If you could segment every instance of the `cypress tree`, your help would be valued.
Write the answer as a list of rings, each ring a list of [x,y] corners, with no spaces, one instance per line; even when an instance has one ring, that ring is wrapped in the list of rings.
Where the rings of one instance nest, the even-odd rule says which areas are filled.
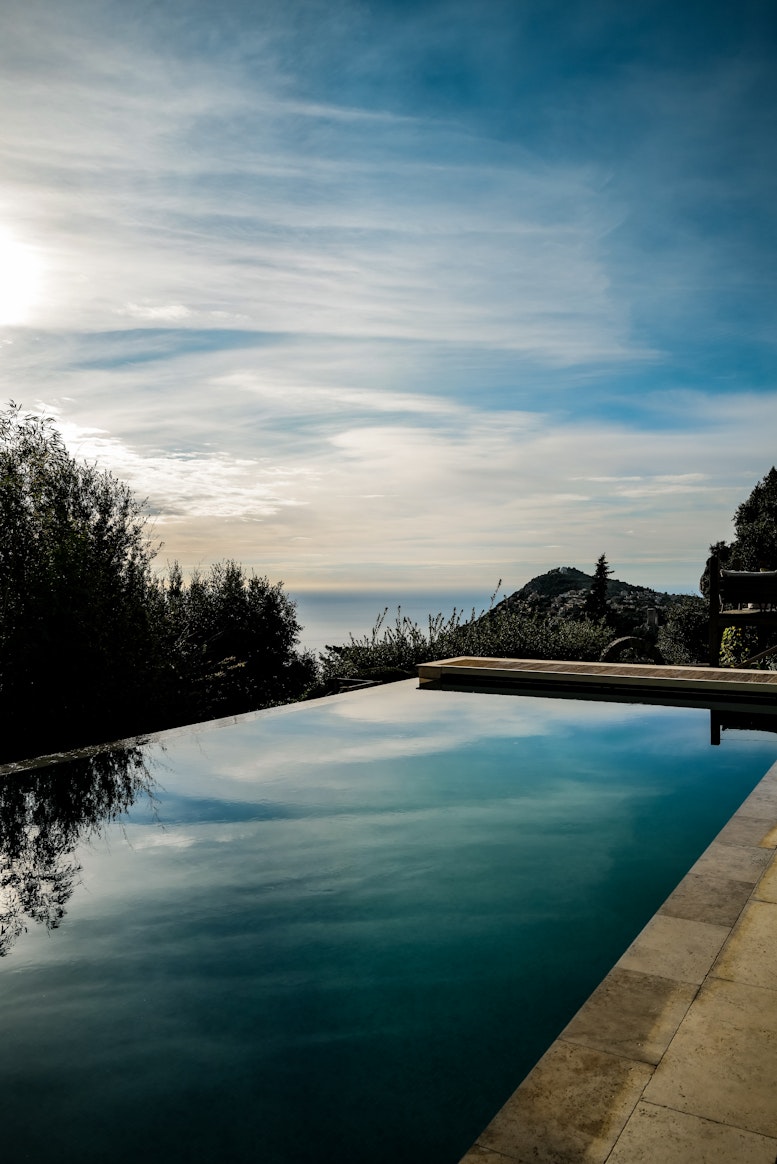
[[[594,621],[599,621],[606,618],[609,613],[609,606],[607,600],[607,583],[608,577],[613,571],[609,568],[605,554],[601,554],[597,562],[591,585],[586,597],[583,610],[585,614]]]

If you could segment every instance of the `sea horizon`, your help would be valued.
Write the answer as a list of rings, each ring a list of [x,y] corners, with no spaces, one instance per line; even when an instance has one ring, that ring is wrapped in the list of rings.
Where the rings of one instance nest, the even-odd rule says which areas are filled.
[[[455,609],[468,618],[474,606],[477,614],[489,608],[492,592],[470,588],[435,590],[401,590],[389,586],[385,591],[370,589],[334,590],[288,590],[289,597],[296,603],[298,620],[301,626],[300,643],[302,648],[322,653],[327,645],[340,645],[349,641],[349,635],[359,638],[371,632],[379,616],[386,610],[383,626],[391,626],[396,620],[398,612],[425,627],[430,615],[441,613],[447,618]],[[507,593],[501,588],[494,601],[499,602]]]
[[[285,589],[296,605],[298,620],[302,628],[299,641],[302,648],[318,653],[324,651],[327,645],[340,645],[348,642],[350,634],[357,638],[371,633],[378,617],[386,611],[383,627],[395,623],[398,612],[425,628],[429,617],[441,613],[447,618],[455,609],[468,618],[474,608],[477,615],[489,608],[494,591],[487,587],[480,589],[470,586],[458,588],[399,588],[391,584],[384,590],[372,588],[334,589]],[[699,594],[697,589],[677,584],[652,588],[674,594]],[[495,605],[521,586],[500,586],[493,599]]]

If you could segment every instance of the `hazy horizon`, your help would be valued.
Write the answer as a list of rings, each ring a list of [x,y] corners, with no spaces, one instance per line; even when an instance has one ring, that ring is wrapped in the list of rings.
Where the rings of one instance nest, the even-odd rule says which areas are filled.
[[[54,417],[73,453],[107,466],[148,500],[162,548],[157,565],[176,558],[185,570],[228,557],[286,584],[287,591],[490,592],[499,577],[508,593],[547,568],[569,564],[590,572],[603,551],[620,579],[665,590],[695,589],[711,542],[730,537],[733,511],[777,460],[776,200],[777,11],[760,3],[587,0],[510,2],[310,0],[165,0],[127,5],[115,0],[5,0],[0,55],[0,395]]]

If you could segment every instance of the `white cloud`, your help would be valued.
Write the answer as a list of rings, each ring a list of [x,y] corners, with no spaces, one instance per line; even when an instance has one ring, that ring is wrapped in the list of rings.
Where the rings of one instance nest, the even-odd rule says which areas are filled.
[[[117,309],[117,314],[131,317],[136,319],[155,322],[178,322],[188,319],[192,313],[190,309],[180,304],[156,305],[143,305],[129,302],[123,307]]]
[[[704,436],[692,429],[697,405],[688,402],[687,429],[649,431],[520,412],[489,413],[461,405],[424,414],[416,397],[388,423],[375,423],[384,401],[369,413],[370,393],[364,393],[360,425],[338,416],[324,390],[321,410],[304,420],[302,433],[294,437],[301,402],[292,394],[287,413],[279,393],[257,419],[242,376],[237,373],[220,402],[230,418],[228,429],[211,431],[212,448],[202,448],[198,420],[194,424],[195,447],[187,452],[119,439],[66,419],[68,408],[59,413],[69,446],[81,456],[103,462],[150,500],[166,557],[178,557],[185,565],[230,556],[294,582],[348,584],[485,585],[502,576],[509,591],[540,570],[559,564],[589,566],[603,550],[621,577],[662,586],[696,582],[710,541],[729,536],[731,513],[773,461],[771,433],[777,430],[777,403],[758,397],[708,403]],[[179,440],[187,439],[184,397],[176,427]],[[234,423],[240,424],[246,440],[229,448]],[[585,493],[573,485],[585,479]]]
[[[253,459],[235,457],[226,452],[216,452],[205,455],[148,450],[141,453],[114,437],[63,422],[58,426],[68,445],[81,459],[108,467],[117,476],[129,482],[142,496],[147,497],[157,526],[162,527],[167,520],[178,518],[223,518],[259,520],[278,513],[281,508],[306,504],[297,494],[318,478],[315,471],[303,466],[269,465]]]
[[[721,168],[717,154],[720,119],[746,130],[739,98],[747,87],[744,66],[732,61],[680,77],[634,67],[612,84],[604,75],[556,109],[510,104],[493,127],[488,116],[398,115],[396,103],[361,108],[356,89],[338,105],[331,89],[317,96],[262,15],[202,51],[197,5],[122,6],[101,0],[8,0],[0,51],[0,98],[7,113],[0,128],[0,220],[39,262],[38,288],[26,307],[30,325],[1,336],[3,395],[56,408],[74,452],[105,462],[151,502],[166,553],[190,564],[230,555],[294,581],[341,584],[515,580],[561,562],[586,565],[602,551],[634,581],[692,580],[709,542],[727,534],[732,510],[773,462],[774,393],[749,394],[746,369],[730,373],[725,395],[648,389],[657,368],[671,384],[669,340],[675,342],[679,382],[701,381],[702,339],[736,334],[736,325],[708,306],[723,290],[748,287],[749,269],[738,260],[757,189],[772,190],[755,138],[745,131],[741,167]],[[419,19],[397,31],[395,47],[438,25]],[[733,234],[722,225],[725,198],[744,199]],[[553,133],[506,131],[525,117]],[[740,132],[727,137],[727,160],[744,139]]]
[[[174,746],[178,766],[187,773],[187,795],[213,789],[214,757],[219,758],[216,773],[223,790],[224,782],[232,782],[236,800],[250,799],[269,804],[277,797],[282,803],[292,803],[300,780],[308,797],[311,778],[328,787],[348,784],[350,777],[342,775],[343,765],[385,761],[416,755],[452,752],[481,739],[517,739],[557,734],[560,724],[566,732],[597,722],[610,725],[634,721],[635,706],[546,699],[518,700],[510,697],[476,696],[454,692],[418,691],[416,679],[382,688],[378,699],[374,690],[354,693],[343,699],[305,706],[305,728],[295,733],[292,722],[278,720],[277,708],[271,718],[265,720],[259,769],[254,748],[245,750],[244,733],[257,737],[253,717],[231,725],[228,735],[217,725],[206,724],[175,735]],[[151,747],[152,770],[157,755],[163,768],[165,761],[158,744]],[[285,714],[294,716],[302,709],[298,707]]]
[[[132,826],[130,841],[132,849],[139,851],[160,848],[170,848],[187,849],[197,844],[198,840],[196,834],[179,831],[168,831],[161,829],[157,826],[152,827],[144,826]]]
[[[166,44],[145,43],[141,84],[136,74],[138,45],[102,33],[99,21],[84,40],[62,23],[62,40],[38,44],[19,9],[14,40],[7,45],[6,107],[15,111],[4,127],[0,151],[7,179],[1,208],[10,223],[19,222],[46,256],[47,278],[33,323],[58,328],[112,328],[118,315],[147,322],[200,324],[218,317],[267,331],[496,345],[558,367],[591,360],[644,360],[649,353],[631,338],[629,316],[610,285],[601,246],[623,213],[603,197],[601,176],[589,167],[545,162],[486,143],[469,162],[470,144],[462,131],[446,123],[300,101],[287,93],[289,82],[267,56],[261,82],[202,60],[182,63]],[[301,121],[305,123],[305,149],[293,149]],[[22,57],[38,68],[19,69]]]

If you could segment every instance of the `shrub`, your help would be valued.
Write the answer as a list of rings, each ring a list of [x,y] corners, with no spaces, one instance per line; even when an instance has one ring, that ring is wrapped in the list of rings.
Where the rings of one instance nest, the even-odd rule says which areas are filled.
[[[371,633],[339,646],[329,646],[321,657],[322,689],[330,689],[335,677],[395,678],[414,673],[418,664],[439,658],[459,656],[531,658],[542,659],[597,660],[611,637],[611,631],[601,622],[532,617],[506,605],[477,614],[473,611],[467,620],[456,608],[447,618],[441,613],[429,616],[425,628],[403,615],[399,608],[393,625],[384,626],[387,609],[378,617]]]
[[[178,699],[194,718],[203,719],[283,703],[301,696],[315,681],[317,669],[313,655],[296,650],[300,630],[294,602],[284,593],[282,583],[271,584],[266,577],[247,576],[241,565],[231,560],[213,565],[206,576],[196,571],[187,587],[176,562],[172,567],[164,590],[166,609],[176,647]]]
[[[720,655],[720,666],[735,668],[740,667],[751,657],[759,653],[759,640],[757,631],[751,628],[727,627],[722,632]],[[750,664],[758,669],[760,664]]]
[[[684,665],[706,662],[708,654],[708,628],[709,624],[708,605],[704,598],[688,595],[678,599],[669,607],[665,623],[658,631],[658,647],[667,664]]]

